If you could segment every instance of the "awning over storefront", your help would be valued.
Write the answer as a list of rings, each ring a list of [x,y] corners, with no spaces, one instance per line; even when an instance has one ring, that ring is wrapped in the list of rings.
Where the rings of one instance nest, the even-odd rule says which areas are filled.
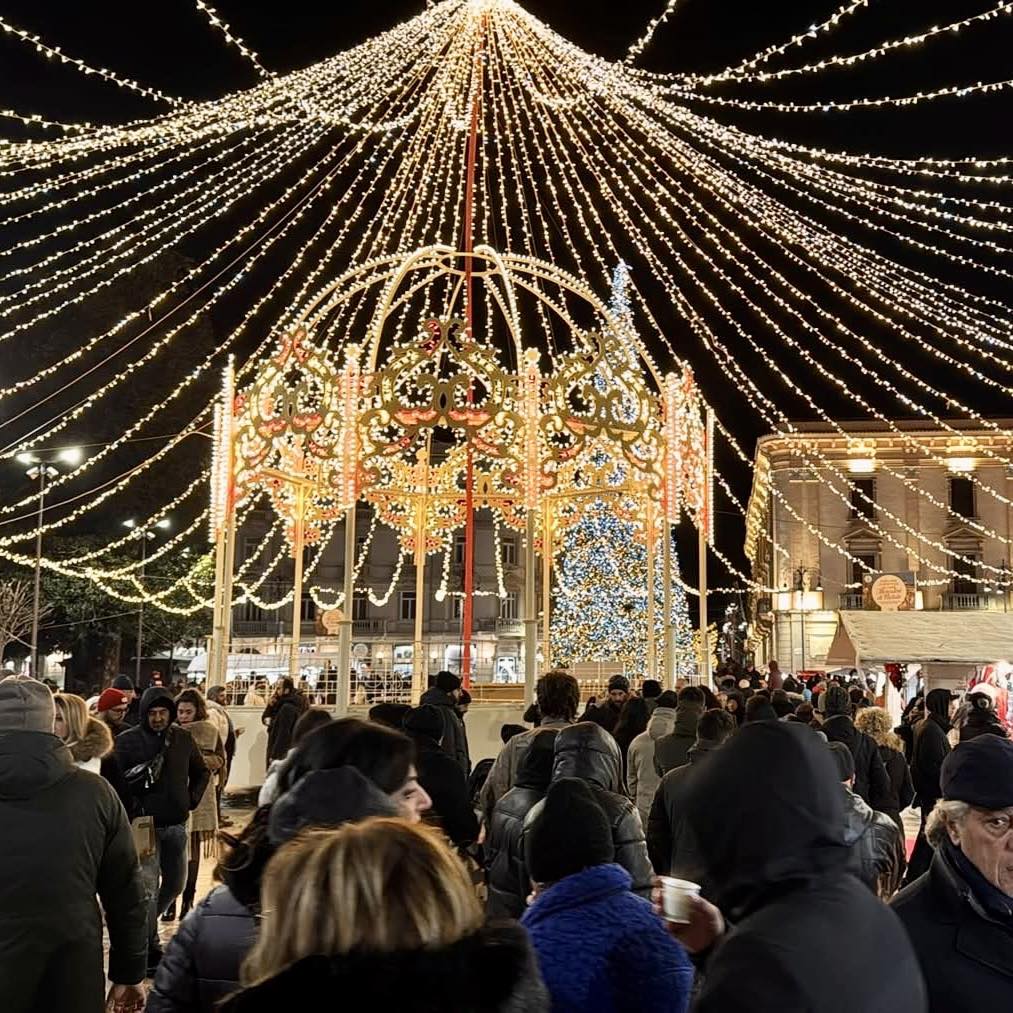
[[[826,667],[850,667],[862,663],[953,663],[980,664],[1013,659],[1013,614],[994,612],[905,611],[901,612],[841,611],[838,628],[827,655]]]

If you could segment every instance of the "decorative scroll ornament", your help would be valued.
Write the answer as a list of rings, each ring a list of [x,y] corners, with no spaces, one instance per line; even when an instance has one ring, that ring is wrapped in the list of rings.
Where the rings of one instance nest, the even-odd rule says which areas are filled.
[[[306,329],[300,326],[283,337],[278,353],[265,365],[253,385],[236,399],[234,481],[237,506],[257,489],[266,489],[277,513],[285,520],[291,545],[300,501],[294,487],[300,483],[311,490],[303,501],[304,542],[309,545],[319,540],[324,525],[340,516],[354,492],[342,470],[348,453],[356,453],[355,416],[348,420],[352,435],[345,428],[340,410],[349,404],[346,373],[338,373],[326,352],[314,346]]]

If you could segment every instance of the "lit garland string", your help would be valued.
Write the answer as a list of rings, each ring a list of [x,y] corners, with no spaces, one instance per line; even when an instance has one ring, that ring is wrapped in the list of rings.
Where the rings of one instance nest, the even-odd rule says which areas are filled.
[[[942,547],[938,542],[936,546],[942,550],[945,547]],[[956,571],[948,571],[952,573]],[[924,561],[928,562],[930,561],[926,560]]]
[[[738,383],[741,397],[776,429],[784,430],[761,387],[744,385],[731,352],[712,334],[714,316],[739,334],[744,307],[806,314],[819,323],[800,332],[778,327],[767,312],[752,346],[779,362],[782,355],[763,343],[763,329],[839,389],[844,382],[798,340],[804,333],[847,362],[843,340],[861,342],[863,378],[889,392],[889,370],[928,397],[958,402],[884,354],[874,341],[836,329],[832,309],[811,301],[757,255],[751,233],[788,238],[798,267],[860,279],[856,302],[905,340],[928,341],[930,353],[968,380],[997,389],[1013,333],[1005,303],[876,254],[770,195],[771,187],[802,192],[857,228],[888,224],[912,250],[945,249],[953,263],[978,268],[977,251],[1002,253],[1008,202],[951,191],[960,186],[1007,187],[1006,159],[890,159],[809,149],[724,128],[689,111],[697,97],[673,100],[687,79],[648,74],[588,57],[508,0],[478,5],[450,1],[348,53],[217,102],[188,106],[155,121],[81,132],[81,137],[0,147],[0,173],[22,166],[55,167],[51,202],[69,197],[79,176],[88,191],[150,169],[190,148],[227,166],[234,139],[250,137],[243,151],[260,160],[271,137],[304,122],[357,139],[343,158],[306,171],[319,181],[341,164],[356,179],[335,202],[342,209],[281,274],[303,278],[437,240],[454,244],[460,236],[465,128],[478,31],[483,31],[488,87],[475,221],[482,238],[548,260],[564,263],[595,288],[605,283],[630,240],[686,325]],[[122,376],[83,397],[71,420],[62,414],[14,441],[7,451],[37,445],[94,409],[153,356],[147,354],[163,338],[154,328]],[[103,488],[80,495],[81,512],[53,499],[45,516],[78,517],[169,464],[181,437]],[[86,300],[90,247],[81,234],[101,223],[102,209],[74,201],[63,208],[81,221],[58,232],[77,241],[59,256],[76,267],[65,275]],[[166,405],[176,402],[252,324],[265,302],[258,300],[238,329],[181,381],[167,384]],[[965,439],[972,456],[1000,462],[1010,455],[1003,445],[967,434],[904,394],[906,406],[940,420],[943,431]],[[169,237],[190,226],[210,198],[189,207],[181,197],[158,205],[172,216]],[[335,345],[369,320],[364,300],[327,325]],[[141,223],[133,243],[117,249],[128,266],[158,241]],[[940,182],[941,194],[866,178],[871,172]],[[664,342],[671,337],[632,285],[629,303]],[[564,350],[540,301],[538,317],[552,361]],[[257,322],[268,335],[280,332],[311,284],[272,322]],[[686,265],[689,251],[706,253],[705,269],[679,276],[668,265]],[[777,55],[773,50],[730,70],[729,77],[748,75]],[[604,138],[634,161],[610,166],[599,150]],[[235,288],[231,276],[208,290],[206,308]],[[269,247],[273,233],[234,274],[242,278]],[[851,482],[825,471],[836,494],[851,498]],[[248,376],[272,343],[266,337],[244,367]],[[750,284],[751,301],[731,287],[731,271]],[[887,418],[858,392],[850,391],[864,412]],[[11,522],[32,497],[0,509]],[[850,4],[828,21],[826,31],[863,4]],[[158,416],[161,408],[127,427],[132,434]],[[212,258],[193,278],[199,286],[214,270]],[[110,184],[94,200],[130,193]],[[699,198],[704,191],[716,195],[714,216]],[[185,187],[210,176],[206,169],[187,175]],[[701,230],[694,245],[677,222]],[[778,385],[791,379],[779,366],[770,373]],[[807,392],[797,384],[784,388],[806,403]],[[568,328],[573,323],[563,303],[555,309]],[[57,481],[76,481],[90,461]],[[408,323],[408,301],[399,308],[399,328]],[[844,300],[843,279],[827,290]],[[921,551],[926,566],[949,572]],[[729,566],[746,588],[756,583]],[[805,458],[822,466],[815,448]],[[12,537],[28,542],[30,530]]]
[[[267,70],[262,64],[257,54],[253,51],[237,36],[231,30],[229,25],[221,19],[216,10],[204,0],[195,0],[196,8],[206,16],[210,24],[219,31],[227,43],[236,48],[257,70],[261,74],[265,76],[273,76],[273,72]]]

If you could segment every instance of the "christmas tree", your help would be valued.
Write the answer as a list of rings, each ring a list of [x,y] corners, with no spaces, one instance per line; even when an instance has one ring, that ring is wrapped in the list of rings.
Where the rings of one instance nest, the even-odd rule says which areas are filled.
[[[599,662],[618,662],[644,673],[647,659],[647,551],[642,528],[634,521],[616,515],[612,505],[600,499],[589,503],[579,521],[567,529],[558,561],[554,608],[549,628],[554,663]],[[696,666],[686,595],[679,579],[678,558],[673,540],[672,620],[675,626],[677,675],[694,675]],[[655,554],[655,633],[659,666],[664,655],[665,632],[662,545],[659,538]]]

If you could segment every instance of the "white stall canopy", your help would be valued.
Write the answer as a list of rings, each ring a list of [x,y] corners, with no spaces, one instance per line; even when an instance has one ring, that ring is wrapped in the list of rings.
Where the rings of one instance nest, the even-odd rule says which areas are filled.
[[[891,662],[904,663],[947,663],[975,665],[1013,659],[1013,614],[986,611],[916,612],[841,611],[839,625],[825,660],[827,668]]]

